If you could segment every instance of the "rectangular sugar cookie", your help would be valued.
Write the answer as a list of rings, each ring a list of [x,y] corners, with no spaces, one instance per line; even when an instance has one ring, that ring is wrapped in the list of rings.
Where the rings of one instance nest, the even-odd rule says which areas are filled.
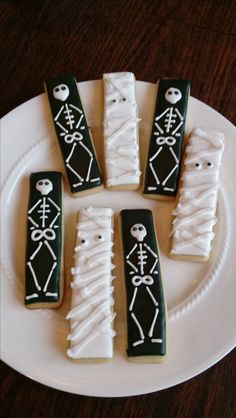
[[[62,208],[62,175],[58,172],[37,172],[30,175],[30,189],[27,222],[27,244],[26,255],[25,278],[25,303],[28,308],[53,308],[58,307],[61,303],[63,295],[63,231]]]
[[[178,258],[185,259],[191,259],[194,261],[203,261],[209,258],[212,247],[212,241],[214,237],[213,228],[217,220],[216,215],[217,200],[219,184],[219,178],[222,156],[224,148],[224,133],[197,128],[192,131],[186,150],[186,157],[183,163],[185,167],[182,178],[182,183],[179,195],[179,202],[173,213],[174,217],[171,255]]]
[[[129,72],[121,72],[117,73],[108,73],[103,75],[104,93],[104,137],[105,155],[106,183],[107,187],[111,189],[129,190],[138,189],[140,182],[139,142],[138,135],[138,120],[137,105],[135,95],[135,78],[133,73]]]
[[[85,195],[99,191],[103,188],[101,176],[91,135],[90,131],[87,124],[86,118],[80,97],[76,81],[74,77],[69,75],[59,77],[46,81],[45,87],[48,97],[57,138],[60,148],[65,167],[69,185],[72,196]]]
[[[72,269],[73,280],[71,285],[72,289],[72,296],[71,309],[67,316],[70,321],[71,331],[68,339],[70,342],[70,347],[67,351],[67,355],[72,359],[81,362],[86,362],[107,361],[113,357],[113,338],[115,334],[113,327],[113,322],[115,315],[113,312],[113,303],[112,270],[114,266],[112,263],[113,251],[112,253],[113,241],[113,211],[109,208],[96,208],[90,207],[80,211],[77,226],[77,236],[74,257],[74,266]]]
[[[126,294],[127,312],[127,328],[128,348],[127,350],[128,360],[135,362],[160,362],[165,358],[166,352],[166,313],[162,282],[158,247],[152,213],[150,210],[143,209],[121,210],[121,225],[123,248],[124,269]]]
[[[189,81],[183,80],[165,79],[161,79],[158,84],[158,90],[157,94],[153,125],[149,146],[146,168],[143,193],[148,197],[163,200],[168,200],[173,199],[176,195],[179,181],[180,161],[181,163],[184,135],[185,125],[190,87]]]

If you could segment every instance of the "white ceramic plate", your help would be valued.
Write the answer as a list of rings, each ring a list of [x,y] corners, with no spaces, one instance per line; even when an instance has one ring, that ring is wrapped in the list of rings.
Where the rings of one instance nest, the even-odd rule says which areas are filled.
[[[209,262],[201,264],[171,260],[168,256],[168,237],[170,230],[172,203],[157,202],[143,198],[140,192],[103,192],[87,197],[72,199],[66,191],[64,198],[65,218],[65,252],[66,292],[63,306],[57,310],[27,310],[24,306],[24,274],[25,224],[28,199],[28,176],[32,171],[55,169],[64,171],[55,146],[51,121],[45,95],[41,94],[12,111],[2,119],[1,152],[1,172],[2,221],[1,236],[1,353],[3,361],[30,378],[49,386],[73,393],[100,396],[124,396],[141,394],[160,390],[184,381],[207,369],[222,358],[235,346],[236,312],[235,296],[236,292],[235,272],[236,268],[236,220],[235,166],[236,144],[234,126],[217,112],[194,98],[190,97],[187,125],[187,133],[196,125],[223,131],[226,137],[226,145],[223,161],[216,233],[213,252]],[[169,321],[169,350],[167,360],[161,365],[128,363],[125,358],[125,346],[122,282],[118,267],[115,285],[115,295],[117,316],[115,324],[117,335],[115,339],[115,353],[113,361],[107,364],[83,365],[73,364],[66,356],[68,324],[65,319],[70,303],[69,271],[71,266],[75,234],[75,221],[77,210],[88,205],[111,206],[117,211],[123,208],[151,208],[155,215],[161,252],[163,280],[167,298]],[[102,159],[102,114],[103,102],[101,80],[79,83],[79,89],[93,134],[99,158]],[[151,127],[155,96],[155,85],[137,81],[137,96],[139,108],[141,149],[143,154],[147,145]],[[119,267],[122,258],[118,254],[116,258]]]

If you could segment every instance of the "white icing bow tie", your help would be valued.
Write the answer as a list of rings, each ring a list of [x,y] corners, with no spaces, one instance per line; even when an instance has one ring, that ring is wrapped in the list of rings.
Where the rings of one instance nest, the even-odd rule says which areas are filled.
[[[48,229],[42,230],[37,229],[33,231],[31,235],[31,239],[34,241],[37,241],[41,239],[42,238],[44,238],[48,240],[54,240],[56,236],[55,231],[49,228],[46,228]]]
[[[166,137],[158,137],[156,140],[157,145],[161,145],[165,144],[169,146],[173,146],[176,142],[176,139],[174,137],[170,136]]]
[[[132,283],[134,286],[138,286],[143,283],[143,284],[148,285],[152,285],[154,281],[152,277],[150,275],[140,276],[137,275],[132,278]]]

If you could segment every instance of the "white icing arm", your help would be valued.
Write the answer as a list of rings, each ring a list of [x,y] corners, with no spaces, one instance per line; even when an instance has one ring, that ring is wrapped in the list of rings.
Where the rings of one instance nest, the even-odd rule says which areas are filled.
[[[135,81],[134,74],[129,72],[121,73],[109,73],[103,75],[104,89],[104,133],[105,159],[107,183],[107,187],[126,185],[133,185],[135,189],[139,186],[140,178],[139,145],[138,140],[138,123],[137,106],[135,96]]]
[[[186,158],[184,162],[185,168],[182,178],[182,186],[180,190],[179,202],[173,213],[175,217],[173,224],[173,234],[171,255],[187,255],[208,258],[212,249],[211,242],[214,237],[213,228],[216,222],[216,217],[217,197],[219,185],[219,176],[222,156],[224,148],[224,134],[220,132],[208,131],[196,127],[192,132],[186,151]]]
[[[112,209],[106,208],[94,208],[90,207],[80,211],[77,227],[77,235],[74,259],[74,266],[71,270],[73,280],[71,285],[72,289],[72,298],[71,309],[67,316],[70,321],[71,327],[71,331],[68,337],[70,343],[70,347],[67,351],[67,355],[71,358],[76,359],[104,359],[113,357],[113,336],[114,338],[113,321],[114,317],[113,308],[114,301],[112,296],[113,290],[111,283],[113,278],[111,273],[114,266],[111,261],[113,254],[112,250],[113,242],[112,218],[113,214]]]

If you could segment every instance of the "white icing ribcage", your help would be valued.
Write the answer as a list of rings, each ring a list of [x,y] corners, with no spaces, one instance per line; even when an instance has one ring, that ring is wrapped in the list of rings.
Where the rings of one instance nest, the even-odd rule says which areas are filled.
[[[211,242],[214,237],[213,228],[217,220],[216,215],[217,198],[219,185],[219,174],[224,145],[224,137],[223,133],[212,131],[206,131],[196,127],[193,131],[189,140],[189,144],[186,149],[185,170],[182,177],[182,187],[180,190],[179,202],[173,213],[175,217],[173,224],[173,229],[172,254],[182,254],[191,255],[208,256],[211,250]]]
[[[132,73],[127,72],[125,73],[116,73],[104,74],[103,78],[104,84],[104,131],[105,153],[105,160],[108,186],[127,184],[139,184],[140,172],[139,156],[138,133],[137,124],[139,120],[137,114],[137,105],[135,99],[135,79]]]
[[[75,259],[74,266],[71,270],[73,280],[71,285],[72,289],[72,304],[71,309],[67,316],[71,323],[71,331],[68,337],[70,343],[70,347],[67,351],[68,356],[72,358],[103,358],[112,357],[112,339],[115,334],[112,325],[115,315],[112,308],[114,301],[112,296],[113,292],[113,288],[111,284],[113,278],[111,272],[114,267],[111,261],[113,254],[112,249],[113,245],[112,238],[113,234],[112,225],[112,217],[113,211],[108,208],[94,208],[90,207],[81,211],[79,217],[79,221],[77,225],[77,237],[74,258]]]

